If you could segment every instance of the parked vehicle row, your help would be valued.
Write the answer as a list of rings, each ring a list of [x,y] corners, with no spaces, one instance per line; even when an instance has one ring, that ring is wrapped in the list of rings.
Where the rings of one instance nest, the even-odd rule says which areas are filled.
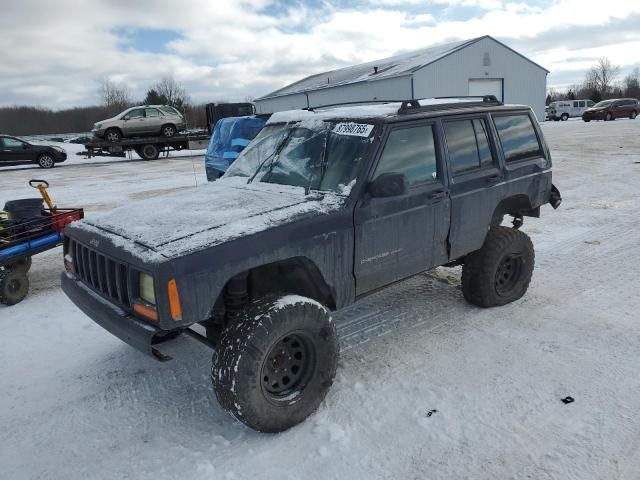
[[[625,99],[619,99],[605,100],[598,103],[591,108],[587,109],[582,115],[582,119],[586,122],[593,120],[600,120],[609,121],[614,120],[617,118],[626,118],[635,119],[640,109],[639,107],[638,100],[629,98]]]
[[[595,105],[594,101],[587,99],[580,99],[576,100],[552,101],[546,109],[546,119],[556,121],[565,121],[572,117],[580,117],[585,110]]]

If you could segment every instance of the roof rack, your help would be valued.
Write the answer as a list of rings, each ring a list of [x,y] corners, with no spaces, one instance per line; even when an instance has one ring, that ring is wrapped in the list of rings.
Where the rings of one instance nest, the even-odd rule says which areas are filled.
[[[434,104],[421,105],[419,100],[415,99],[403,101],[398,111],[399,114],[413,113],[417,112],[453,108],[460,106],[475,106],[498,105],[504,105],[493,95],[485,95],[483,96],[455,96],[435,97],[428,99],[442,100],[459,100],[454,102],[446,102]]]

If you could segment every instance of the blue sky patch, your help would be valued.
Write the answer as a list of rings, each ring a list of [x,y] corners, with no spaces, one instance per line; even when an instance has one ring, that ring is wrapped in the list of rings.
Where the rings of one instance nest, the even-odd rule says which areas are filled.
[[[151,53],[167,53],[167,44],[181,37],[180,33],[176,31],[163,29],[143,29],[121,28],[115,28],[112,33],[118,36],[122,45],[133,50]]]

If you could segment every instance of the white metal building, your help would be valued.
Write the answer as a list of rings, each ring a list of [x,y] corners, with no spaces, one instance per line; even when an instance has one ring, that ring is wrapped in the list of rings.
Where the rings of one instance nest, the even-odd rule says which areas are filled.
[[[291,84],[255,100],[258,112],[264,113],[349,102],[373,100],[401,100],[445,96],[459,96],[492,94],[504,102],[530,105],[540,120],[544,119],[546,88],[546,78],[549,71],[490,36],[484,36],[469,40],[432,47],[376,61],[313,75]]]

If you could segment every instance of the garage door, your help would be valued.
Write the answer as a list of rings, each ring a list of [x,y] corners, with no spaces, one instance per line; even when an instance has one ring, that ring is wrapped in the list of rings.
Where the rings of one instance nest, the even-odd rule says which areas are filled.
[[[503,79],[469,79],[469,96],[475,96],[492,95],[496,96],[498,100],[503,101]]]

